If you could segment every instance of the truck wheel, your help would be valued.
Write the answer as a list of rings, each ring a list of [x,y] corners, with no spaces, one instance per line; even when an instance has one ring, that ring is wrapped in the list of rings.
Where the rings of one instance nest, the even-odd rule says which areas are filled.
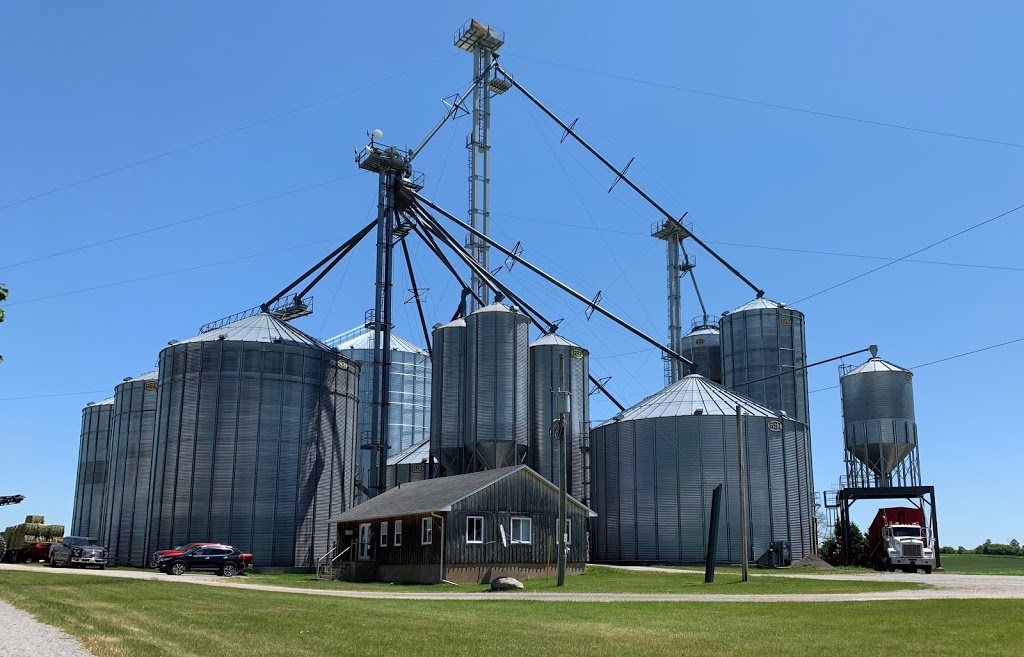
[[[885,562],[885,568],[886,572],[894,572],[895,569],[890,559],[887,558]]]
[[[49,559],[48,565],[52,568],[56,568],[57,566],[55,558],[51,555]]]
[[[925,566],[923,569],[925,574],[931,574],[932,572],[932,566]]]

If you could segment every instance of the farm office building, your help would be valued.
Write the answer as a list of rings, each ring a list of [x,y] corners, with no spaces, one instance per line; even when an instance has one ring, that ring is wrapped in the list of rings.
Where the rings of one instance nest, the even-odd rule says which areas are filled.
[[[407,483],[359,505],[329,522],[337,525],[336,576],[345,579],[432,583],[444,580],[459,582],[485,582],[502,575],[522,578],[541,577],[553,570],[557,560],[558,488],[528,467],[523,465]],[[569,534],[567,572],[583,573],[587,556],[587,519],[595,514],[570,496],[567,505]]]

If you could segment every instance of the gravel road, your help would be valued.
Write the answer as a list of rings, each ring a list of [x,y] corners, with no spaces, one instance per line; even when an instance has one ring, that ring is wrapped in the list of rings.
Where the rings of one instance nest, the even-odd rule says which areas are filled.
[[[777,576],[810,578],[831,580],[906,581],[932,585],[928,589],[840,594],[645,594],[609,593],[543,593],[529,592],[475,593],[412,593],[408,592],[324,590],[263,585],[248,583],[244,577],[228,579],[202,574],[188,574],[176,577],[153,572],[109,570],[103,571],[89,571],[69,569],[54,569],[19,565],[1,564],[0,571],[34,572],[43,577],[54,574],[124,578],[157,581],[169,584],[195,584],[285,593],[353,598],[429,600],[516,600],[594,602],[760,602],[850,602],[902,600],[959,599],[1024,599],[1024,577],[1006,576],[939,574],[927,575],[913,575],[882,573],[850,574],[804,574],[800,575],[756,574],[756,577]],[[632,570],[646,570],[680,573],[685,571],[670,569],[623,567]]]
[[[39,622],[30,615],[0,600],[0,657],[92,657],[92,653],[86,650],[77,640],[52,627]]]

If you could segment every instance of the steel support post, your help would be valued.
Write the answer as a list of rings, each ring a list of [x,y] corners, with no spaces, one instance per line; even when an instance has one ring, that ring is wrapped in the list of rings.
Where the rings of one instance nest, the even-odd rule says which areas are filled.
[[[391,359],[390,347],[392,323],[393,231],[395,216],[394,206],[396,185],[401,184],[401,175],[390,167],[379,171],[375,305],[372,325],[374,341],[372,381],[373,395],[370,444],[361,446],[370,450],[371,458],[368,487],[373,495],[381,494],[386,488],[386,461],[388,448],[390,379]]]
[[[682,316],[679,261],[680,263],[680,240],[676,235],[671,235],[666,239],[667,261],[669,339],[669,348],[676,353],[682,353]],[[682,362],[676,359],[670,359],[671,368],[669,384],[675,383],[685,376],[689,371]]]

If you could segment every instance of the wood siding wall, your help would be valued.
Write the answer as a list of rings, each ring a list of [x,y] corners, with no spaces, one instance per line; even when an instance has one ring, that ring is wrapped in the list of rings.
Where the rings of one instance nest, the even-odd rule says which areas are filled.
[[[447,539],[445,561],[450,564],[509,563],[545,563],[550,559],[552,564],[557,561],[556,542],[556,522],[558,518],[558,493],[529,473],[521,470],[454,505],[446,523]],[[586,514],[580,507],[569,502],[567,510],[572,533],[568,563],[586,563],[587,551]],[[532,542],[528,544],[511,544],[511,519],[514,515],[532,518]],[[484,544],[466,544],[466,517],[471,515],[484,516]],[[503,525],[509,543],[507,547],[502,545],[498,524]],[[552,546],[549,554],[549,537]]]
[[[444,534],[446,539],[444,561],[446,565],[469,564],[552,564],[557,562],[556,539],[556,522],[558,518],[558,493],[525,471],[519,471],[454,505],[452,511],[444,514]],[[421,545],[421,520],[432,516],[417,515],[388,519],[388,540],[385,548],[380,545],[381,519],[343,523],[338,525],[338,544],[343,548],[353,545],[343,560],[358,560],[359,525],[368,521],[371,527],[370,561],[380,565],[406,565],[439,564],[441,560],[441,520],[433,517],[433,536],[431,545]],[[587,520],[585,511],[570,502],[567,506],[572,535],[568,563],[585,563],[587,559]],[[511,521],[512,517],[529,517],[532,521],[531,543],[512,544],[511,539]],[[482,516],[484,520],[484,544],[466,543],[466,520],[467,516]],[[394,547],[394,524],[397,519],[403,522],[402,546]],[[503,525],[508,545],[502,545],[498,524]]]

